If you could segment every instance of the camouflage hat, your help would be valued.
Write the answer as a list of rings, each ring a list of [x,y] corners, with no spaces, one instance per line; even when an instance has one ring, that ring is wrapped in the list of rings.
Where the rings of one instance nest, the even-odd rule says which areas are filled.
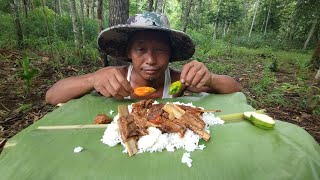
[[[168,18],[164,14],[160,14],[152,12],[146,12],[148,13],[138,14],[128,19],[127,24],[120,24],[106,29],[101,32],[98,37],[98,46],[100,50],[108,55],[119,58],[123,59],[127,59],[127,47],[130,34],[137,31],[153,30],[158,31],[167,32],[169,36],[171,43],[171,53],[170,61],[177,61],[186,60],[192,57],[195,51],[195,46],[191,39],[188,35],[181,31],[170,29]]]

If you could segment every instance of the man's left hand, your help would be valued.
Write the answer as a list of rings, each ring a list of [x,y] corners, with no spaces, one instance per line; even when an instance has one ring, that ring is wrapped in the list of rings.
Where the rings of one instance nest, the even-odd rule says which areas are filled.
[[[187,86],[193,87],[200,88],[209,84],[210,84],[211,78],[211,73],[203,63],[195,60],[192,61],[184,65],[181,73],[180,80],[183,83]]]

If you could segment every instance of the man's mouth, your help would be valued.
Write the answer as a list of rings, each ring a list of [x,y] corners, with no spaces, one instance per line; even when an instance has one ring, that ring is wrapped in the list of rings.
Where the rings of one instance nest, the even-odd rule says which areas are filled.
[[[143,69],[145,73],[145,74],[150,75],[155,75],[158,71],[158,69],[154,68],[145,68],[147,69]]]

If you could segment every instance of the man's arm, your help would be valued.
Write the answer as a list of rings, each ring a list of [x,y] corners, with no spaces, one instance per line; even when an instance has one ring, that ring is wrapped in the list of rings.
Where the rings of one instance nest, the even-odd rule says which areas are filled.
[[[46,93],[46,102],[55,105],[59,103],[63,103],[68,101],[72,99],[80,97],[88,93],[93,90],[100,92],[103,96],[110,97],[114,97],[118,99],[121,99],[125,97],[130,95],[133,90],[130,84],[125,77],[125,67],[107,67],[97,71],[93,73],[88,74],[74,77],[67,78],[59,81],[52,86]]]
[[[56,105],[59,103],[64,103],[72,99],[80,97],[88,93],[94,89],[92,82],[92,74],[88,74],[79,76],[74,77],[70,77],[65,79],[60,80],[53,85],[47,92],[46,95],[46,102],[50,104]]]

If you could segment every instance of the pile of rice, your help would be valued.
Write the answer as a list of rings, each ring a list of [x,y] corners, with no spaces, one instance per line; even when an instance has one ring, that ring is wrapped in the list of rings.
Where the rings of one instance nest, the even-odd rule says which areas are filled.
[[[152,127],[147,128],[149,134],[144,136],[140,137],[137,143],[138,153],[149,152],[162,152],[164,149],[170,152],[174,152],[177,148],[178,149],[182,148],[187,151],[183,154],[181,162],[187,164],[190,168],[192,165],[192,160],[190,157],[190,152],[197,150],[203,150],[206,146],[203,144],[199,145],[199,140],[202,138],[197,134],[188,129],[182,139],[178,133],[162,133],[158,128]],[[115,146],[120,143],[124,148],[124,153],[127,153],[127,149],[121,139],[118,124],[119,115],[116,115],[113,120],[111,124],[109,124],[102,137],[101,141],[111,147]],[[215,125],[222,124],[225,122],[217,117],[215,117],[213,113],[204,112],[202,115],[202,119],[206,125],[205,130],[210,134],[209,127]],[[192,103],[185,104],[185,103],[176,102],[173,104],[178,104],[195,107]],[[128,108],[131,113],[132,108],[132,104]],[[154,103],[155,104],[159,103],[156,100]]]

